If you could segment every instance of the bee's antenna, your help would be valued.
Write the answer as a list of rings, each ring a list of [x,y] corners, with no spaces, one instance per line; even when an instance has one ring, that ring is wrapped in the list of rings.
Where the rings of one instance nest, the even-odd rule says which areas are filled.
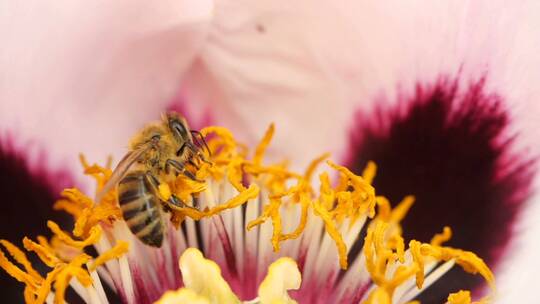
[[[205,139],[204,138],[200,131],[194,130],[190,130],[191,133],[194,134],[198,135],[201,141],[199,143],[199,141],[195,135],[194,137],[198,145],[201,146],[201,144],[202,143],[207,151],[208,151],[210,157],[212,155],[211,151],[208,146]]]

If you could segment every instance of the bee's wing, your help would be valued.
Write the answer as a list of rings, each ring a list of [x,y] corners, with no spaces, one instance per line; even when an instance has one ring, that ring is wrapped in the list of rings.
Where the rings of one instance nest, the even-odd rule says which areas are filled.
[[[105,194],[109,192],[124,176],[128,170],[138,159],[151,148],[153,144],[149,143],[142,146],[136,150],[130,152],[125,155],[119,163],[113,172],[110,178],[97,195],[95,199],[96,203],[99,203]]]

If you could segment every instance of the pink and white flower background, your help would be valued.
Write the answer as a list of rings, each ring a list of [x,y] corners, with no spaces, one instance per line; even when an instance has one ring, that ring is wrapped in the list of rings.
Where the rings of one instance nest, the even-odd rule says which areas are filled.
[[[395,138],[386,133],[395,122],[424,122],[407,114],[414,105],[424,105],[438,88],[448,95],[467,96],[472,85],[481,83],[482,101],[468,112],[467,103],[457,96],[447,119],[456,113],[472,113],[475,123],[459,125],[475,134],[482,119],[498,112],[502,126],[487,137],[487,147],[497,146],[507,156],[488,164],[488,168],[475,168],[475,160],[488,157],[471,153],[467,162],[452,165],[472,165],[464,181],[485,169],[492,177],[506,170],[519,169],[511,190],[496,188],[508,201],[479,204],[458,210],[464,220],[431,227],[436,231],[448,224],[459,231],[459,226],[484,232],[487,241],[468,240],[484,247],[463,249],[496,251],[492,265],[496,271],[499,293],[498,303],[534,303],[535,274],[539,271],[540,236],[538,179],[533,179],[536,157],[540,151],[540,136],[537,130],[540,113],[540,4],[535,1],[371,1],[216,1],[185,0],[156,2],[123,1],[50,1],[0,2],[0,167],[1,195],[4,208],[0,235],[18,243],[23,235],[45,231],[44,221],[25,224],[24,215],[34,209],[46,214],[60,188],[74,183],[85,188],[77,154],[83,151],[90,161],[104,162],[110,153],[118,160],[125,151],[128,138],[148,121],[154,120],[166,109],[181,109],[195,129],[212,123],[227,126],[244,142],[254,144],[271,121],[276,123],[277,131],[269,156],[275,159],[289,158],[295,168],[302,168],[314,157],[325,151],[331,152],[334,159],[355,165],[357,153],[367,150],[368,129],[382,132],[373,138],[391,141],[381,147],[392,147]],[[439,163],[452,158],[452,154],[426,155],[412,149],[399,155],[409,168],[423,168],[425,157],[436,157]],[[442,214],[460,206],[420,200],[414,207],[421,217],[438,217],[430,211],[434,205]],[[409,172],[382,166],[379,174],[383,177],[387,169],[396,180],[407,179]],[[433,124],[420,125],[418,137],[402,138],[406,143],[420,141]],[[499,227],[491,226],[508,207],[511,203],[512,214]],[[376,161],[388,153],[385,149],[371,152]],[[498,109],[478,115],[483,106],[488,107],[498,103]],[[2,273],[2,279],[17,287],[16,282]],[[31,196],[12,190],[26,187]],[[474,142],[460,149],[476,151]],[[467,218],[468,213],[488,218]],[[446,137],[440,136],[435,141],[438,146]]]

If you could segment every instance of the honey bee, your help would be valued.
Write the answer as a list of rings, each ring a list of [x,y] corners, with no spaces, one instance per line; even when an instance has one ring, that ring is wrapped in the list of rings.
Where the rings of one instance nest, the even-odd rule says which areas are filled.
[[[190,129],[185,119],[175,112],[171,112],[163,115],[161,122],[147,125],[130,141],[129,151],[119,163],[113,172],[109,180],[95,200],[99,202],[104,194],[117,185],[118,200],[124,219],[132,233],[144,244],[155,247],[161,247],[164,237],[166,224],[163,214],[175,207],[185,207],[188,206],[173,194],[167,201],[163,201],[158,194],[158,187],[162,179],[172,176],[184,175],[191,179],[196,180],[195,175],[186,168],[187,163],[197,169],[200,161],[208,162],[202,151],[202,146],[210,153],[204,138],[200,132]]]

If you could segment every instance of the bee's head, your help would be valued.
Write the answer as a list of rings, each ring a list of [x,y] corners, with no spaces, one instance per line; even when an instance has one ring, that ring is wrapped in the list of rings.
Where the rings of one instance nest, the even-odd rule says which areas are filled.
[[[164,115],[164,121],[173,135],[176,141],[181,145],[185,143],[191,143],[192,139],[189,127],[186,120],[176,112],[170,112]]]

